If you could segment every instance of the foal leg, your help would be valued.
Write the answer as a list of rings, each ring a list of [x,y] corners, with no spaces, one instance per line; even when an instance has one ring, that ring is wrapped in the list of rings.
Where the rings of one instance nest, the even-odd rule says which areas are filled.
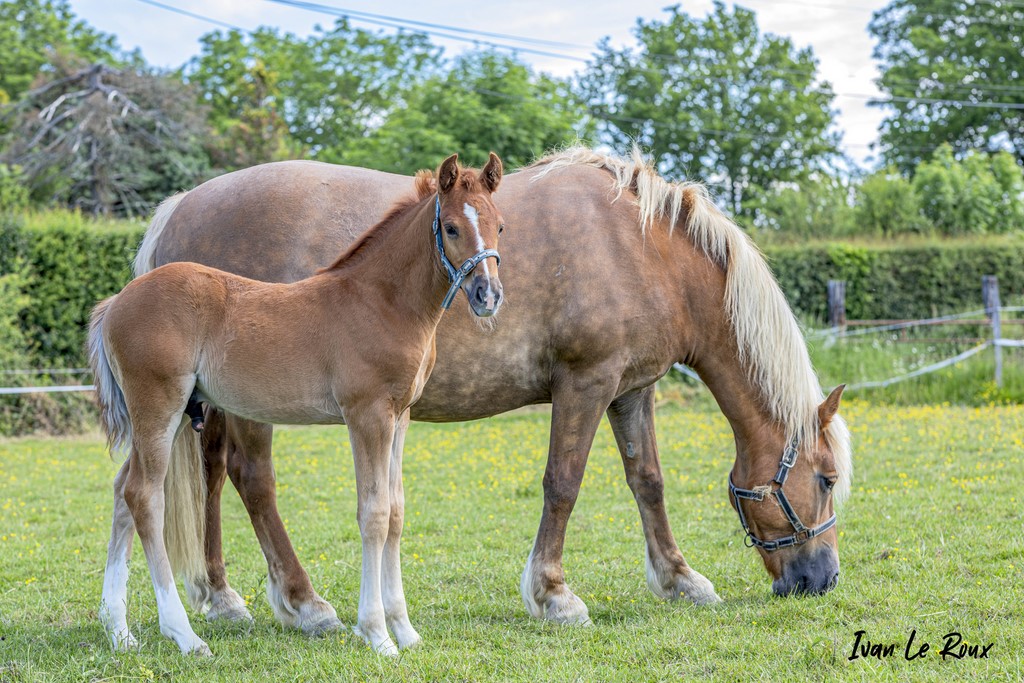
[[[628,484],[635,498],[640,514],[646,542],[645,560],[647,582],[651,592],[664,599],[686,598],[697,604],[706,604],[720,601],[711,582],[695,570],[691,569],[677,546],[669,525],[664,502],[664,486],[654,429],[654,385],[623,395],[612,402],[607,412],[623,463]]]
[[[390,515],[387,538],[384,546],[382,564],[382,595],[386,621],[397,642],[399,648],[403,649],[414,646],[420,642],[421,638],[409,621],[401,574],[400,545],[404,519],[404,489],[402,479],[402,461],[405,437],[410,421],[408,408],[400,417],[396,424],[391,450],[389,473]]]
[[[391,508],[388,488],[391,450],[395,435],[395,419],[389,407],[374,405],[355,410],[346,415],[349,426],[350,439],[354,458],[358,497],[357,517],[362,538],[362,572],[357,626],[354,630],[379,654],[396,655],[398,651],[387,631],[381,584],[383,551],[389,532]]]
[[[300,629],[308,635],[320,635],[343,627],[334,609],[315,592],[307,574],[299,562],[278,512],[276,501],[276,479],[271,458],[272,426],[228,415],[228,472],[247,510],[268,566],[267,598],[276,616],[284,626]]]
[[[549,455],[543,481],[545,498],[543,512],[534,547],[529,556],[521,579],[520,590],[527,609],[531,616],[565,624],[591,625],[587,605],[566,586],[562,564],[562,555],[567,524],[577,499],[590,449],[602,415],[613,395],[615,386],[608,386],[608,377],[619,377],[614,373],[588,371],[587,375],[567,373],[556,385],[552,393],[552,416]]]
[[[222,551],[221,495],[227,476],[227,446],[225,414],[219,410],[207,407],[201,440],[192,435],[187,435],[180,440],[189,448],[194,448],[198,443],[202,449],[207,483],[205,552],[207,569],[206,577],[195,582],[185,581],[186,592],[190,603],[200,613],[205,612],[206,620],[251,621],[252,617],[240,595],[228,585]]]
[[[185,423],[177,410],[173,415],[173,422],[164,427],[163,433],[155,433],[159,428],[142,432],[151,422],[140,420],[133,414],[133,423],[136,427],[129,470],[125,481],[124,498],[134,520],[147,560],[156,596],[161,633],[175,641],[184,654],[211,655],[209,647],[192,629],[178,593],[163,539],[164,513],[164,480],[167,473],[172,441],[176,433]],[[180,405],[184,406],[184,396]]]
[[[124,489],[130,466],[130,458],[124,462],[115,478],[113,489],[114,493],[114,506],[111,538],[108,548],[108,558],[105,571],[99,617],[105,631],[111,639],[115,650],[125,650],[137,647],[138,643],[127,624],[127,597],[128,564],[131,554],[135,525],[124,497]]]

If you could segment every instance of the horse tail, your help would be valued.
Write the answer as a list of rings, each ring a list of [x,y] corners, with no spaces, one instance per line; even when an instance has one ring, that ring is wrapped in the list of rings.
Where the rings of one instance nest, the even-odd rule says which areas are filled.
[[[108,307],[116,297],[111,297],[100,302],[92,311],[88,339],[88,356],[94,379],[101,415],[101,421],[107,437],[108,446],[112,454],[118,451],[127,452],[132,440],[132,426],[124,395],[112,371],[106,352],[103,336],[103,325]]]
[[[173,572],[184,578],[187,586],[207,586],[208,580],[205,552],[207,487],[205,464],[199,435],[186,425],[180,429],[172,444],[167,474],[164,483],[165,504],[164,525],[164,541]],[[194,609],[200,610],[207,597],[188,589],[187,596]]]
[[[165,505],[164,518],[164,540],[172,571],[183,576],[190,585],[207,585],[207,573],[204,549],[207,489],[205,468],[198,434],[189,429],[179,429],[172,443],[167,473],[164,482]],[[88,352],[101,412],[101,420],[111,452],[127,452],[132,444],[133,428],[123,392],[112,370],[104,343],[103,327],[107,311],[116,296],[100,302],[92,312],[88,340]]]
[[[156,268],[155,255],[158,242],[170,218],[180,201],[186,196],[188,192],[182,192],[166,198],[157,208],[136,254],[133,266],[134,276],[138,277]]]

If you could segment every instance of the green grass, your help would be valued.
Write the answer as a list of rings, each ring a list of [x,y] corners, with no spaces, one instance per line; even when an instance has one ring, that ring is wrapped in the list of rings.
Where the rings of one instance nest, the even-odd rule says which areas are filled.
[[[569,531],[564,564],[570,585],[589,605],[594,628],[560,628],[528,618],[518,596],[518,580],[539,519],[548,419],[542,412],[457,425],[412,425],[405,472],[409,511],[402,557],[411,618],[426,642],[395,661],[379,658],[348,632],[312,640],[277,625],[264,598],[265,566],[237,495],[225,495],[225,548],[232,585],[250,602],[256,623],[248,627],[192,622],[216,655],[205,662],[184,657],[159,633],[153,593],[138,544],[130,584],[129,624],[144,643],[140,652],[112,654],[96,617],[110,520],[110,484],[115,471],[98,436],[0,441],[0,681],[163,680],[671,680],[1020,680],[1024,673],[1022,501],[1024,408],[879,407],[855,401],[844,409],[854,434],[856,473],[852,498],[840,514],[842,579],[837,591],[812,599],[777,599],[755,552],[745,547],[724,486],[734,451],[725,419],[711,408],[668,406],[659,410],[658,424],[668,504],[677,539],[692,565],[712,580],[724,602],[708,609],[656,600],[645,587],[639,522],[607,425],[601,426]],[[343,428],[278,429],[275,444],[281,510],[314,585],[349,625],[356,619],[359,557],[351,460]],[[938,655],[945,633],[956,630],[971,644],[994,643],[987,660],[942,660]],[[873,642],[901,643],[894,658],[849,660],[856,631],[863,629]],[[922,660],[904,661],[901,647],[912,629],[934,649]]]

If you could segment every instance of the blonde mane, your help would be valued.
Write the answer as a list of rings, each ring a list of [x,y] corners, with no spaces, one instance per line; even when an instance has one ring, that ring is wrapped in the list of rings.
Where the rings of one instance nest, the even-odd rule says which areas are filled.
[[[534,181],[557,169],[575,165],[585,165],[604,169],[612,175],[613,203],[627,191],[635,195],[642,232],[653,228],[658,220],[665,220],[670,234],[681,225],[693,243],[726,272],[725,308],[734,330],[740,358],[771,416],[786,428],[787,439],[799,438],[804,451],[813,444],[819,427],[817,408],[824,398],[797,322],[761,252],[741,229],[717,208],[704,185],[693,181],[670,182],[663,179],[635,145],[629,159],[598,153],[584,146],[573,146],[540,159],[528,168],[541,168]],[[833,493],[840,502],[848,495],[852,473],[849,432],[841,416],[837,415],[823,432],[835,459],[839,479]]]

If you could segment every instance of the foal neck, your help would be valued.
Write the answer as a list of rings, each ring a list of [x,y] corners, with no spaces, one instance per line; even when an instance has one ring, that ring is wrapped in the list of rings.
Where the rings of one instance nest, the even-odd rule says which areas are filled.
[[[397,203],[380,222],[365,232],[329,267],[320,271],[321,275],[357,282],[370,282],[386,301],[387,308],[433,320],[440,317],[442,300],[448,286],[447,278],[441,267],[432,234],[434,199],[433,195],[423,198],[411,198]]]

